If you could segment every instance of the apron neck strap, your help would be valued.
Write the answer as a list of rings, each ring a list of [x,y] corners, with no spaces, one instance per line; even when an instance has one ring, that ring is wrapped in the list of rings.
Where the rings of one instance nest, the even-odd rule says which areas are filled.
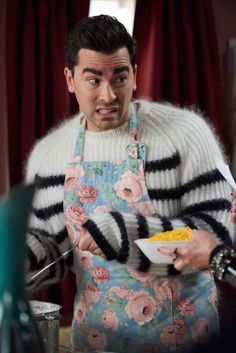
[[[134,142],[139,140],[139,135],[138,124],[137,113],[136,109],[135,104],[134,102],[130,102],[130,112],[129,127],[130,143],[134,143]]]

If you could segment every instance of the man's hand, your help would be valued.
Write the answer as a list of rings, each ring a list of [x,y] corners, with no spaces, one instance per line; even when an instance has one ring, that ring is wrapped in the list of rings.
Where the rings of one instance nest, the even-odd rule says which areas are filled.
[[[90,251],[92,254],[97,255],[104,256],[103,252],[102,251],[92,237],[88,231],[83,228],[82,227],[80,234],[79,240],[77,245],[80,250],[86,251]]]

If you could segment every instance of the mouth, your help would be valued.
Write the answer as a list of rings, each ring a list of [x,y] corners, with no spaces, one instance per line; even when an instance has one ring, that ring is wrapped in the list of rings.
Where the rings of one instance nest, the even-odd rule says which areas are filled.
[[[111,118],[114,117],[114,116],[117,112],[118,111],[118,107],[114,106],[110,106],[112,107],[100,107],[96,109],[96,113],[98,116],[106,118],[111,117]]]

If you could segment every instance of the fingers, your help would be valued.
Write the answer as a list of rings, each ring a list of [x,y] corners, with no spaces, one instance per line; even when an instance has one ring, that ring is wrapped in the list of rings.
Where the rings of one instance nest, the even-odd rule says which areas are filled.
[[[175,255],[176,248],[160,247],[157,249],[163,254],[169,256]]]
[[[93,254],[102,256],[103,254],[102,250],[99,248],[97,244],[88,232],[86,231],[87,232],[82,232],[78,242],[78,248],[83,251],[89,251]]]
[[[176,257],[173,263],[174,266],[177,270],[182,271],[185,267],[190,265],[189,260],[189,247],[188,245],[183,247],[175,249],[175,253]]]
[[[92,241],[91,236],[87,235],[88,234],[84,234],[82,235],[81,233],[81,235],[78,242],[78,248],[81,250],[86,251],[84,250],[89,250],[92,245]]]
[[[161,247],[157,249],[163,254],[169,256],[175,256],[173,264],[176,269],[180,271],[184,269],[189,264],[186,258],[185,257],[189,251],[184,247],[180,249],[164,247]]]
[[[188,264],[183,258],[179,257],[177,258],[176,259],[173,264],[176,270],[182,271]]]
[[[100,248],[96,248],[93,252],[94,256],[95,255],[103,256],[103,253]]]
[[[234,192],[233,193],[233,198],[231,210],[231,221],[235,223],[236,223],[236,191]]]

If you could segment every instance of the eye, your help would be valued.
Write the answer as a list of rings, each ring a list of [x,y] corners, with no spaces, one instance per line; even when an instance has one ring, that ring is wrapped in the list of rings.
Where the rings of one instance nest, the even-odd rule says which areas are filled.
[[[88,81],[91,85],[98,85],[100,83],[100,79],[96,78],[92,77],[94,78],[88,78],[87,82]]]
[[[114,83],[118,85],[122,85],[126,83],[127,79],[127,76],[119,76],[114,79]]]

